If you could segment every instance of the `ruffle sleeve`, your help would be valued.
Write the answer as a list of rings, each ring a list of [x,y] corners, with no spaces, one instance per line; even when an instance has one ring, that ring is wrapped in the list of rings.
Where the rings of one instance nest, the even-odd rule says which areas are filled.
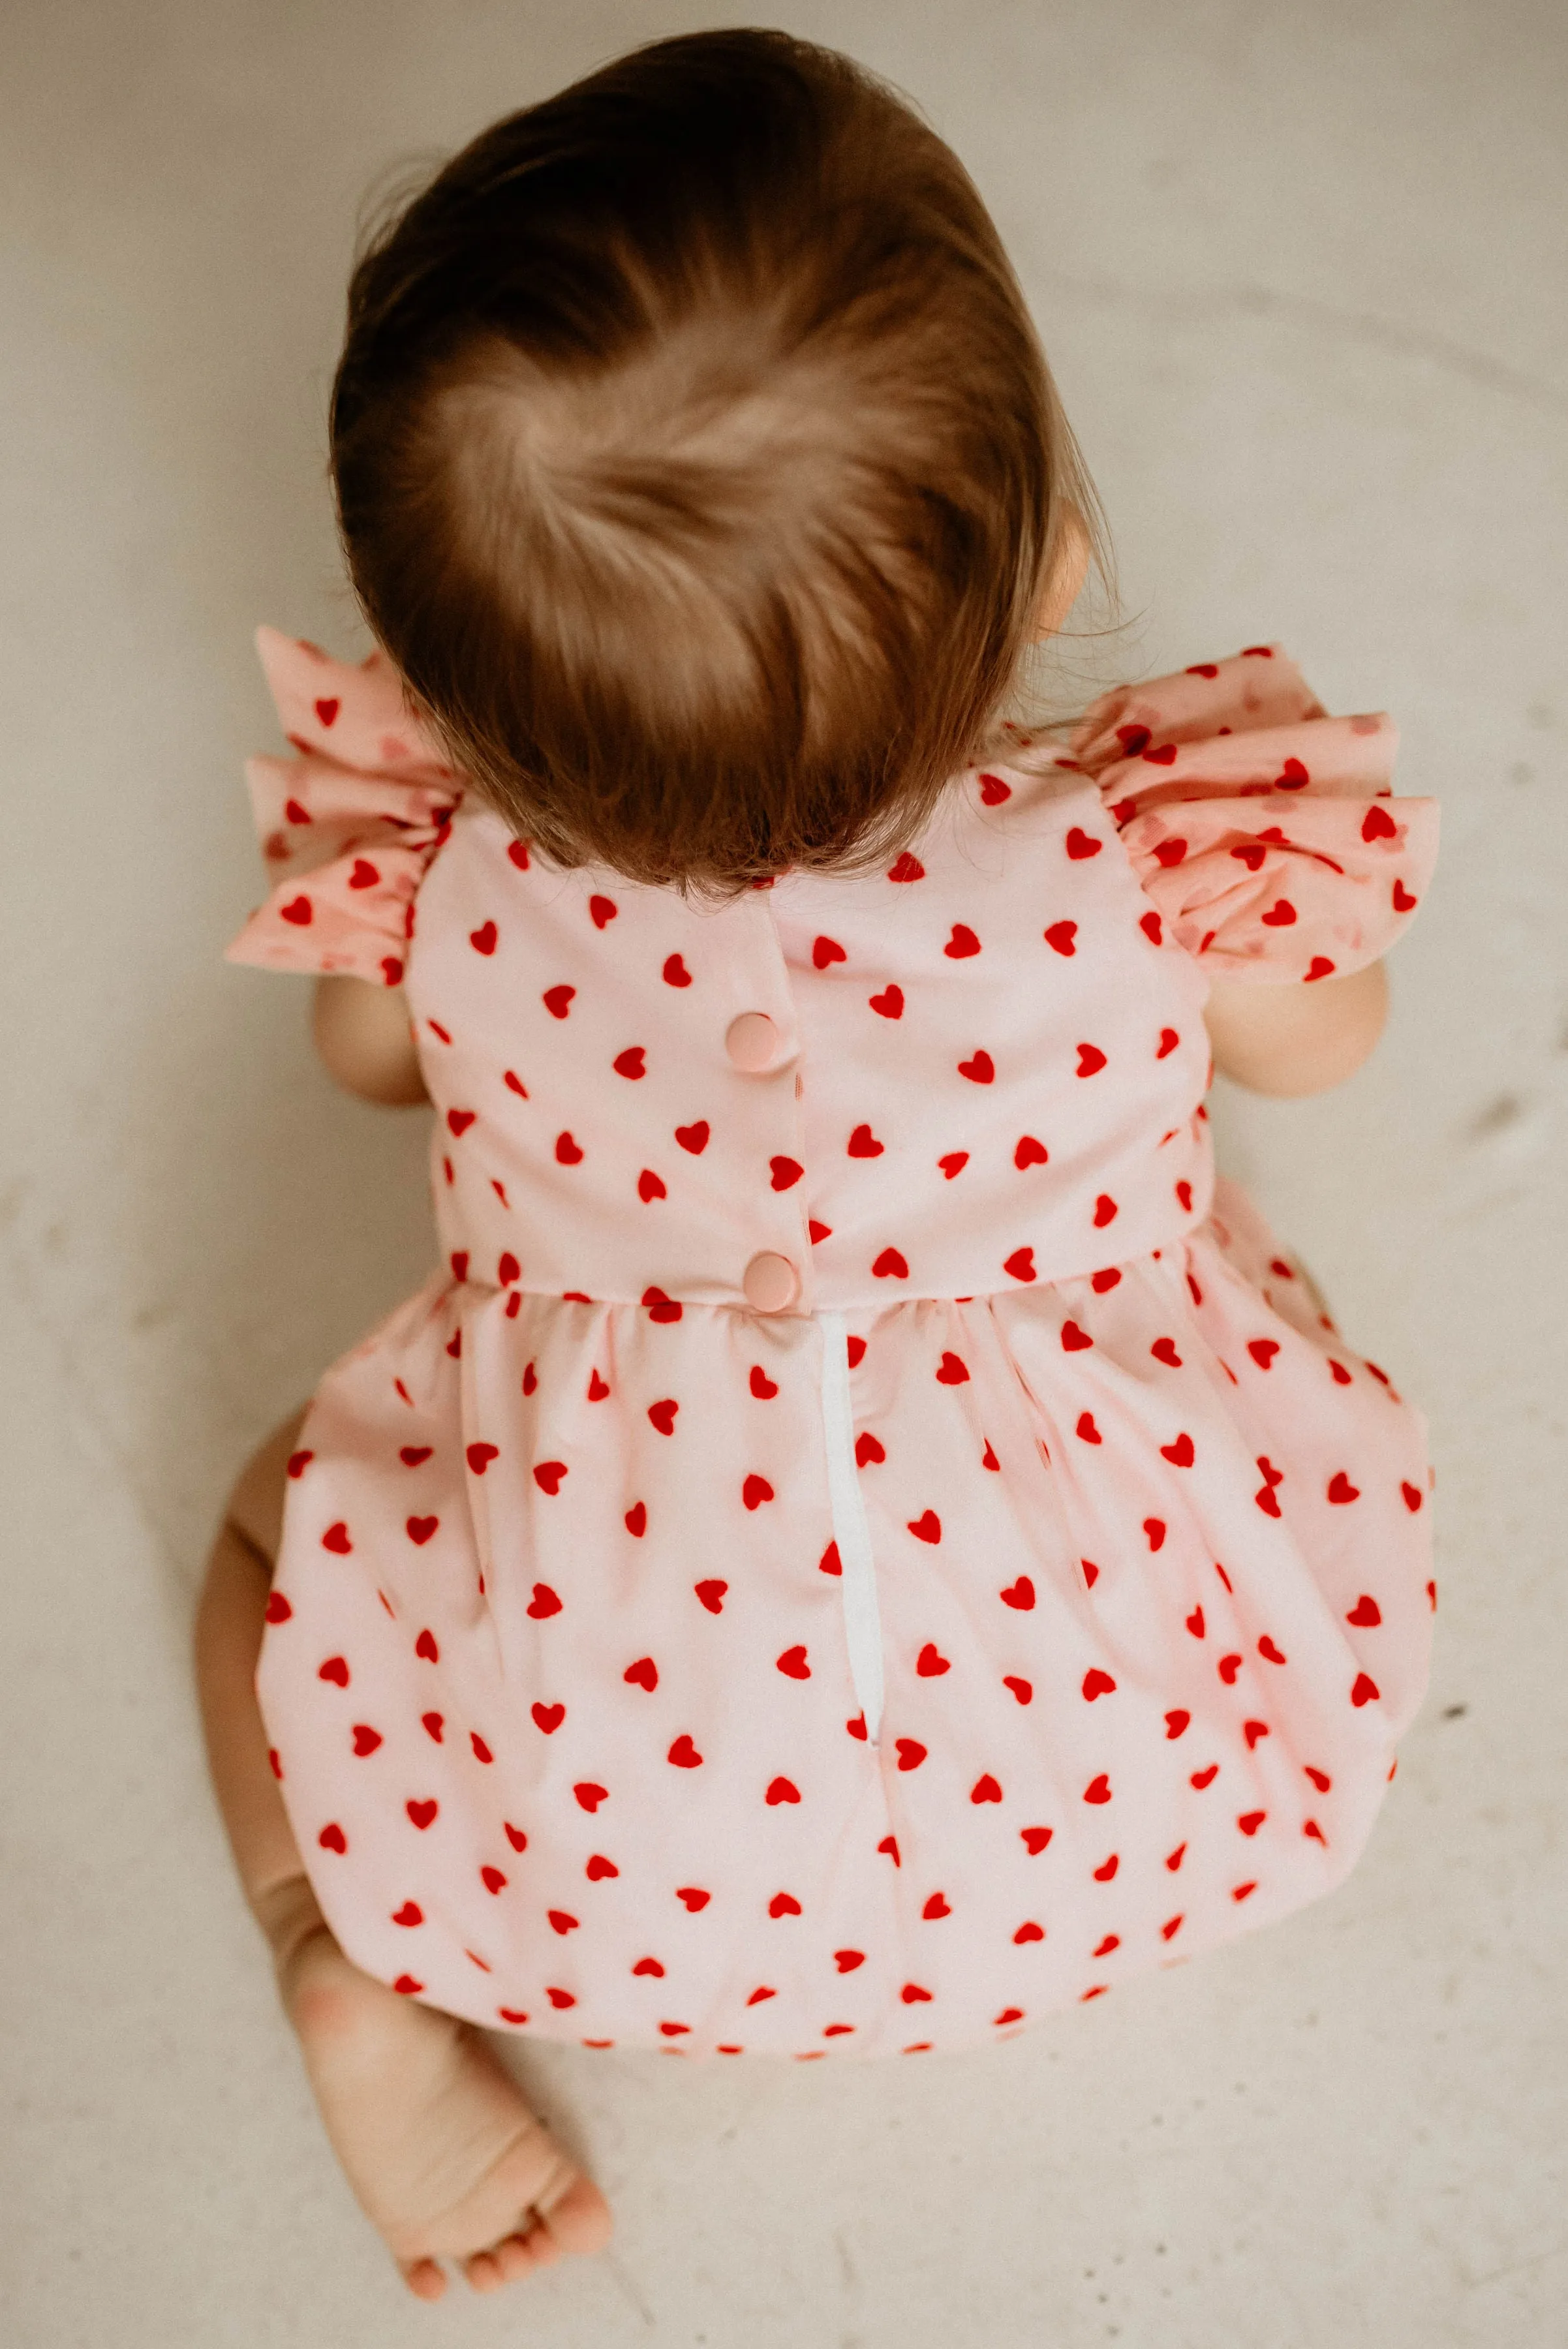
[[[1070,744],[1075,764],[1096,781],[1142,884],[1170,935],[1218,978],[1279,982],[1348,975],[1379,958],[1405,928],[1425,893],[1436,859],[1439,812],[1434,800],[1394,797],[1390,784],[1398,731],[1385,713],[1331,718],[1279,647],[1258,646],[1231,658],[1105,695],[1089,711]]]
[[[246,778],[272,890],[225,951],[229,961],[296,972],[348,974],[387,986],[400,984],[415,897],[427,867],[445,837],[462,785],[433,739],[408,715],[395,669],[379,651],[359,665],[338,663],[313,646],[263,626],[256,633],[256,647],[294,758],[258,756],[246,761]]]

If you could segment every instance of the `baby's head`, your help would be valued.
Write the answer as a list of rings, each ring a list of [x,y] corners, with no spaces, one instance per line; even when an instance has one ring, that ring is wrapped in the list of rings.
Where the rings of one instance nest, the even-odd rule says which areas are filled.
[[[558,863],[603,862],[635,880],[724,889],[794,867],[860,864],[915,833],[951,775],[972,759],[1014,684],[1046,589],[1092,497],[1014,276],[977,191],[951,150],[894,94],[846,59],[774,32],[732,31],[682,37],[643,49],[482,133],[379,233],[355,270],[331,414],[332,470],[349,572],[368,619],[455,759],[483,795]]]

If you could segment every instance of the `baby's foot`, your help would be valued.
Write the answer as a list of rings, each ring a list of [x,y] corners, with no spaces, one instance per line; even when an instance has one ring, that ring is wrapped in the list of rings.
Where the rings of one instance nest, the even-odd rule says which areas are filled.
[[[475,2027],[393,1991],[352,1965],[325,1926],[317,1926],[279,1962],[279,1983],[327,2134],[357,2198],[389,2247],[411,2292],[435,2301],[447,2288],[441,2256],[460,2263],[472,2289],[488,2292],[569,2252],[593,2252],[608,2242],[612,2221],[602,2195],[527,2109],[514,2082]]]

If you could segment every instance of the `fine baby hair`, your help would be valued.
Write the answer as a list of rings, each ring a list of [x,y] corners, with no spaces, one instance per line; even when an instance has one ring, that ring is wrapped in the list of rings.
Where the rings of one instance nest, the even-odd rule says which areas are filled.
[[[1094,519],[1095,502],[1014,276],[980,195],[955,155],[892,90],[848,59],[774,31],[735,30],[662,41],[488,129],[381,228],[356,266],[331,409],[331,459],[343,543],[360,604],[457,765],[508,820],[562,865],[600,861],[635,880],[731,887],[784,870],[877,859],[917,830],[948,781],[984,740],[1017,675],[1068,512]]]

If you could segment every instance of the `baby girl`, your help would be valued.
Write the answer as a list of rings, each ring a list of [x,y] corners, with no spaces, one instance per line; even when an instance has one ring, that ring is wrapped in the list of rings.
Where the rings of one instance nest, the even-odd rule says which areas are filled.
[[[440,1271],[348,1358],[244,1472],[213,1557],[196,1636],[212,1773],[331,2143],[416,2295],[439,2297],[450,2258],[481,2291],[608,2238],[601,2194],[530,2114],[486,2032],[731,2059],[973,2048],[1287,1913],[1339,1884],[1365,1846],[1428,1670],[1429,1482],[1419,1418],[1341,1338],[1305,1275],[1215,1169],[1203,1101],[1213,1071],[1281,1095],[1334,1085],[1372,1050],[1386,1009],[1382,957],[1426,888],[1436,812],[1389,792],[1395,731],[1382,716],[1331,717],[1272,645],[1104,697],[1068,735],[1016,723],[1030,649],[1062,627],[1093,553],[1096,505],[1008,261],[958,160],[897,97],[845,59],[775,33],[737,31],[650,47],[483,133],[384,229],[355,270],[331,410],[332,472],[349,574],[379,648],[358,667],[264,628],[260,652],[293,753],[249,770],[274,888],[231,951],[238,960],[317,975],[316,1040],[337,1080],[376,1102],[431,1102]]]

